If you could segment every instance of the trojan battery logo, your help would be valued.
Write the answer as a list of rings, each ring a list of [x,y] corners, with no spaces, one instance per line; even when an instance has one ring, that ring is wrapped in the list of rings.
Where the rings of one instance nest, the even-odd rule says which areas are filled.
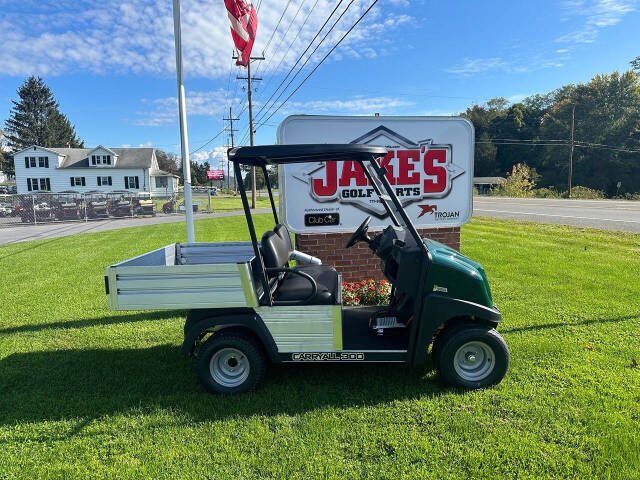
[[[466,171],[454,164],[452,158],[452,146],[448,144],[436,144],[430,139],[414,142],[382,125],[351,142],[385,147],[388,151],[387,155],[379,159],[379,164],[386,169],[386,177],[403,206],[425,199],[443,199],[451,192],[454,180]],[[294,177],[308,184],[311,197],[319,202],[338,202],[351,205],[381,218],[386,216],[386,212],[358,161],[336,161],[314,164]]]

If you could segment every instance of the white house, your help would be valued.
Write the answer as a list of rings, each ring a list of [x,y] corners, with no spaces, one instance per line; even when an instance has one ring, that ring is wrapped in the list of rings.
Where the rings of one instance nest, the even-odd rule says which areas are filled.
[[[172,195],[178,191],[178,177],[159,169],[154,148],[110,148],[99,146],[92,149],[82,148],[46,148],[34,145],[14,154],[15,176],[18,194],[29,194],[41,192],[51,192],[55,193],[72,191],[80,193],[94,191],[101,191],[106,193],[117,190],[125,190],[133,193],[148,192],[155,196]]]

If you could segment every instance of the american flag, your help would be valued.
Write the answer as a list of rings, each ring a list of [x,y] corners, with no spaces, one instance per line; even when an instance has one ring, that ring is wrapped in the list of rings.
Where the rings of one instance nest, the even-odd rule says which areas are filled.
[[[235,65],[247,66],[249,61],[251,52],[256,35],[258,21],[256,11],[250,0],[224,0],[231,26],[231,33],[235,46],[238,51],[238,58]]]

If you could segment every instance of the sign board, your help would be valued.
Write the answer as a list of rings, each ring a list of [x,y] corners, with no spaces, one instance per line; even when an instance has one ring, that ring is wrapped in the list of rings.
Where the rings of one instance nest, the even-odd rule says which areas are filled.
[[[416,227],[456,227],[468,222],[472,213],[474,130],[472,124],[465,119],[457,117],[391,117],[289,116],[278,127],[278,144],[320,143],[359,143],[386,147],[389,153],[379,161],[387,170],[387,179]],[[290,229],[298,233],[354,231],[368,215],[372,215],[371,228],[384,228],[390,224],[385,210],[358,163],[350,161],[280,165],[280,214]]]
[[[224,178],[224,170],[207,170],[206,172],[209,180],[223,180]]]

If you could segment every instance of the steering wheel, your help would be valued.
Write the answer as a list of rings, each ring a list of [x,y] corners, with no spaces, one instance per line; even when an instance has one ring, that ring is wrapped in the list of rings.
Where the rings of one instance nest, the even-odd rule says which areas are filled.
[[[371,216],[367,216],[367,217],[350,238],[344,248],[349,248],[356,244],[358,241],[365,240],[369,240],[367,236],[368,226],[371,220]]]

